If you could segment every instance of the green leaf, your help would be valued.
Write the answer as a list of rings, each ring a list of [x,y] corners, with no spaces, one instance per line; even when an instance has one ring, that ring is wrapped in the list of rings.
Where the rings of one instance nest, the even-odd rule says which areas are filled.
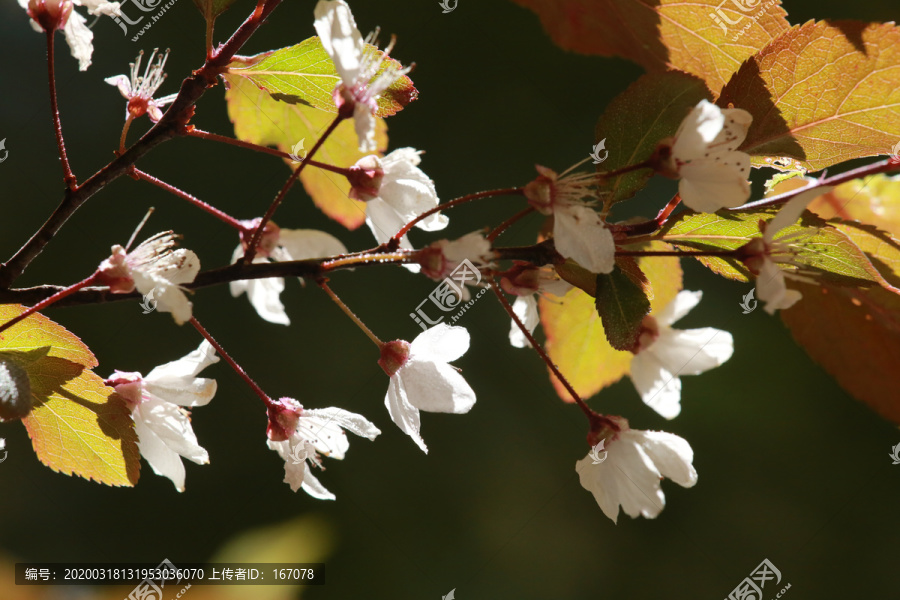
[[[628,373],[632,356],[631,352],[615,350],[609,343],[593,298],[579,288],[573,288],[562,299],[540,297],[539,304],[542,324],[546,335],[546,349],[550,357],[558,366],[580,396],[589,398],[605,387],[614,383]],[[655,312],[660,310],[670,302],[682,288],[682,272],[678,257],[649,257],[640,259],[636,262],[654,290],[650,302],[651,310]],[[567,402],[574,401],[559,381],[551,375],[551,380],[560,398]],[[660,250],[671,249],[664,244],[655,242],[642,247],[647,249]]]
[[[89,369],[98,364],[90,350],[75,336],[59,325],[39,314],[34,314],[0,334],[0,358],[5,361],[13,361],[27,373],[31,391],[33,408],[22,420],[32,440],[33,447],[39,459],[54,471],[81,477],[114,486],[133,486],[138,480],[140,464],[136,435],[130,413],[123,399]],[[20,305],[0,305],[0,323],[5,323],[26,310]]]
[[[194,0],[195,5],[208,23],[212,22],[220,15],[226,11],[236,0]]]
[[[296,45],[260,54],[229,66],[225,73],[233,78],[242,77],[254,83],[259,89],[267,91],[274,99],[294,104],[300,103],[331,113],[338,113],[333,98],[333,92],[340,79],[333,63],[318,37],[312,37]],[[418,97],[418,92],[409,77],[403,75],[377,98],[377,117],[393,116]],[[380,76],[391,64],[400,69],[400,62],[387,56],[374,77]],[[383,54],[378,48],[372,45],[366,45],[366,55]]]
[[[636,345],[644,317],[650,312],[650,301],[645,290],[648,285],[646,278],[633,259],[617,261],[617,265],[611,273],[597,275],[595,305],[603,325],[607,340],[613,349],[626,351],[633,349]]]
[[[648,74],[641,77],[612,101],[598,121],[595,131],[595,144],[605,139],[609,158],[597,166],[598,173],[615,170],[647,160],[652,156],[660,140],[675,134],[682,120],[699,101],[713,98],[703,81],[694,76],[678,71],[671,71],[661,74]],[[607,202],[617,202],[629,198],[646,185],[653,173],[653,169],[647,168],[621,175],[602,182],[600,192],[609,194]]]
[[[654,0],[650,2],[635,0],[513,0],[518,4],[534,11],[540,18],[544,28],[558,45],[565,49],[584,54],[615,55],[629,59],[641,65],[649,72],[659,72],[674,68],[699,76],[716,95],[745,60],[789,28],[780,0],[736,0],[730,3],[719,0],[695,0],[689,3],[678,0]],[[719,25],[713,17],[718,12],[735,25],[729,25],[720,16],[723,26]]]
[[[236,138],[256,144],[273,146],[284,152],[291,152],[295,144],[305,139],[307,148],[335,118],[332,114],[307,106],[276,101],[245,78],[226,74],[227,85],[226,98],[229,117],[234,124]],[[364,223],[366,204],[349,198],[350,184],[344,176],[320,169],[310,167],[303,170],[300,178],[307,192],[322,211],[349,229],[354,229]],[[315,155],[315,160],[343,167],[351,166],[365,154],[358,151],[358,141],[351,118],[341,123]],[[387,128],[383,119],[376,117],[376,144],[379,149],[388,147]],[[297,166],[286,159],[288,166]]]
[[[597,293],[597,275],[582,267],[572,260],[567,258],[566,262],[554,265],[556,272],[563,280],[576,287],[582,290],[592,297],[596,297]]]
[[[794,260],[803,275],[814,277],[818,281],[828,281],[835,285],[855,286],[881,283],[881,277],[865,255],[847,236],[807,211],[798,222],[781,230],[775,237],[776,242],[786,236],[793,236],[790,241],[796,252]],[[761,236],[759,221],[769,221],[778,211],[778,207],[755,211],[722,211],[718,213],[698,213],[688,210],[680,213],[666,224],[658,235],[672,245],[689,250],[734,250]],[[698,256],[698,260],[717,274],[740,281],[748,281],[748,271],[738,259],[728,257]]]
[[[812,22],[793,28],[751,57],[729,81],[717,103],[724,107],[730,104],[749,111],[754,119],[744,143],[740,149],[752,155],[757,166],[770,166],[784,170],[800,168],[818,170],[850,159],[887,154],[900,137],[900,84],[900,28],[892,24],[871,24],[848,21]]]

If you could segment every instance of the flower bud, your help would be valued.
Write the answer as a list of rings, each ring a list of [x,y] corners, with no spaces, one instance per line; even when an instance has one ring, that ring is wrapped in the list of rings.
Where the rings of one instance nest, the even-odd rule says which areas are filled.
[[[501,288],[508,293],[520,296],[525,296],[536,292],[540,289],[541,279],[541,271],[536,267],[524,261],[514,261],[513,267],[503,273],[500,282]]]
[[[403,340],[395,340],[385,343],[381,348],[381,354],[380,358],[377,362],[388,376],[391,377],[408,361],[410,350],[410,344]]]
[[[0,421],[20,419],[27,415],[33,407],[33,401],[30,381],[27,371],[16,361],[7,357],[0,356]]]
[[[261,257],[269,257],[270,255],[278,245],[280,237],[280,229],[273,221],[268,221],[265,226],[257,247],[256,256]],[[240,233],[241,244],[245,252],[252,240],[253,236],[261,221],[261,217],[250,220],[244,220],[240,222],[243,227]]]
[[[554,188],[555,178],[550,175],[551,171],[538,165],[539,176],[524,187],[524,194],[532,207],[543,214],[547,215],[552,213],[552,208],[555,192]]]
[[[374,155],[369,155],[362,158],[349,168],[350,173],[346,176],[351,185],[351,189],[349,193],[349,197],[365,202],[370,201],[379,195],[381,185],[384,175],[384,171],[380,159]]]
[[[302,405],[292,398],[285,397],[271,403],[267,410],[268,420],[267,431],[267,435],[270,440],[276,442],[285,441],[290,438],[297,429],[299,418],[303,411]]]
[[[111,256],[103,261],[98,268],[97,275],[97,282],[108,286],[111,293],[132,293],[135,289],[135,285],[126,263],[127,253],[119,244],[112,247],[112,252]]]
[[[27,7],[27,11],[29,15],[35,22],[39,24],[44,31],[51,32],[57,29],[62,29],[65,25],[73,9],[73,5],[72,0],[29,0]]]

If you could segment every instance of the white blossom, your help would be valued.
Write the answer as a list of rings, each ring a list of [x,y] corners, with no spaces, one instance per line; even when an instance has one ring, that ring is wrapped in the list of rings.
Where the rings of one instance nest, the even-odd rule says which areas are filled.
[[[85,6],[91,15],[104,15],[111,16],[118,15],[120,11],[120,3],[100,0],[18,0],[20,6],[26,9],[32,18],[31,24],[34,31],[43,32],[42,28],[37,22],[41,15],[51,15],[51,19],[61,24],[71,55],[79,61],[79,71],[85,71],[90,66],[93,50],[92,40],[93,36],[91,29],[87,26],[85,17],[72,7],[77,6]]]
[[[366,202],[366,222],[379,244],[385,243],[418,215],[436,207],[440,203],[433,181],[419,168],[421,152],[411,148],[399,148],[382,158],[371,155],[359,160],[352,170],[360,177],[351,177],[352,189],[351,196]],[[444,214],[435,213],[417,223],[415,227],[427,231],[443,230],[450,221]],[[405,234],[401,239],[400,247],[407,249],[413,248]]]
[[[135,62],[130,64],[130,76],[119,75],[103,79],[106,83],[116,86],[124,98],[128,101],[126,105],[126,120],[139,117],[146,113],[153,122],[158,122],[162,117],[162,107],[171,103],[175,100],[178,94],[172,94],[155,100],[153,96],[165,79],[164,67],[169,54],[168,50],[154,61],[157,56],[158,49],[154,49],[148,61],[144,74],[140,75],[140,68],[144,50],[141,50]]]
[[[381,432],[377,427],[362,416],[339,408],[307,409],[291,398],[283,398],[278,401],[276,410],[269,409],[270,421],[268,447],[276,451],[285,462],[285,480],[294,492],[301,488],[311,496],[318,499],[334,500],[335,496],[325,488],[313,474],[313,466],[323,470],[321,456],[342,460],[350,446],[344,428],[359,436],[374,440]]]
[[[762,237],[750,242],[745,248],[748,255],[744,260],[750,270],[756,274],[756,290],[759,300],[765,302],[764,309],[770,315],[779,309],[788,309],[803,297],[798,291],[787,288],[786,277],[795,277],[781,268],[778,264],[792,264],[795,252],[791,245],[799,238],[809,235],[806,231],[783,235],[776,237],[782,230],[798,221],[808,205],[816,198],[831,191],[834,186],[818,186],[812,189],[803,191],[787,202],[771,221],[765,223]]]
[[[697,483],[697,474],[692,464],[693,452],[687,441],[676,435],[665,432],[628,429],[627,424],[624,429],[612,435],[605,443],[606,460],[595,464],[590,455],[576,462],[576,468],[582,487],[591,492],[604,514],[616,523],[620,507],[630,517],[655,518],[665,506],[665,498],[660,484],[663,477],[667,478],[684,487],[691,487]]]
[[[673,329],[671,325],[683,317],[698,304],[702,297],[702,292],[680,291],[672,301],[655,316],[649,315],[644,319],[643,329],[630,366],[630,376],[643,401],[663,417],[671,419],[680,413],[681,384],[680,376],[701,374],[726,362],[733,355],[733,338],[729,332],[713,328],[703,328],[687,330]]]
[[[714,212],[724,207],[733,208],[744,204],[750,195],[750,187],[747,179],[750,167],[750,155],[736,150],[743,142],[752,121],[750,113],[741,109],[723,109],[703,99],[682,122],[672,143],[669,167],[673,174],[680,178],[679,193],[685,205],[699,212]]]
[[[383,52],[367,50],[367,43],[374,42],[374,35],[364,40],[358,29],[350,8],[344,0],[320,0],[315,7],[315,28],[325,50],[330,57],[341,80],[333,95],[340,108],[343,103],[352,103],[354,123],[359,142],[359,151],[368,152],[375,150],[375,116],[378,96],[408,72],[409,68],[401,68],[394,62],[387,59],[391,46]],[[388,65],[380,75],[374,77],[386,60]]]
[[[274,229],[268,227],[264,239],[260,244],[260,250],[254,258],[253,263],[264,263],[273,260],[280,262],[328,257],[347,253],[346,247],[335,237],[322,231],[306,229],[291,230],[278,228],[270,223]],[[260,317],[271,323],[289,325],[290,321],[280,300],[280,295],[285,286],[284,279],[279,277],[232,281],[229,285],[231,293],[235,298],[245,292]],[[232,264],[244,256],[243,245],[238,245],[233,254]]]
[[[470,339],[466,329],[441,323],[418,335],[412,343],[398,340],[384,345],[379,363],[390,378],[385,404],[393,421],[405,433],[427,454],[427,448],[420,434],[420,411],[462,414],[469,412],[476,401],[475,393],[462,376],[449,362],[458,359],[468,350]]]
[[[525,187],[525,194],[532,206],[542,214],[554,216],[553,238],[556,251],[565,258],[570,258],[586,269],[594,273],[610,273],[615,265],[615,244],[613,236],[598,213],[581,199],[593,194],[591,187],[597,182],[594,174],[560,175],[550,169],[537,165],[539,177]]]
[[[207,464],[209,460],[207,451],[200,446],[191,425],[189,412],[181,407],[194,407],[207,405],[215,394],[217,387],[215,380],[197,377],[198,373],[206,367],[219,361],[214,348],[205,340],[197,350],[178,360],[156,367],[146,377],[136,372],[131,373],[116,371],[107,381],[126,402],[131,410],[138,439],[138,449],[155,473],[171,479],[178,491],[185,491],[185,470],[180,457],[186,458],[198,464]]]
[[[179,285],[193,282],[200,268],[200,263],[196,254],[189,250],[183,249],[171,250],[176,244],[176,235],[170,231],[157,234],[143,242],[131,252],[127,252],[121,245],[112,246],[112,255],[102,262],[98,270],[98,280],[109,286],[111,293],[129,293],[135,290],[146,296],[152,292],[159,312],[171,312],[177,324],[182,324],[192,317],[192,305]]]

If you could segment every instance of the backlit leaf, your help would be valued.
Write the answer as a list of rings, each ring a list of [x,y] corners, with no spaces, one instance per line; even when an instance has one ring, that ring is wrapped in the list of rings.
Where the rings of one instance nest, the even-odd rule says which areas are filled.
[[[241,77],[253,82],[257,87],[268,92],[273,98],[290,103],[301,103],[332,113],[338,113],[333,98],[333,92],[340,79],[332,61],[323,47],[318,37],[312,37],[296,45],[254,56],[229,66],[227,73],[230,78]],[[402,76],[377,98],[377,116],[382,117],[390,116],[403,109],[408,103],[417,98],[418,92],[408,76]],[[400,63],[389,56],[382,63],[375,78],[392,65],[400,68]],[[369,55],[382,52],[372,45],[366,45],[366,51]]]
[[[611,273],[597,275],[595,305],[603,325],[607,340],[615,350],[629,350],[635,347],[644,317],[650,312],[650,302],[646,289],[649,284],[633,258],[625,257],[617,260],[617,265]]]
[[[95,357],[77,337],[40,314],[34,314],[0,334],[0,352],[4,360],[12,360],[24,368],[29,377],[34,406],[30,413],[22,419],[38,458],[51,469],[69,475],[73,474],[102,483],[117,486],[133,486],[138,480],[140,464],[137,440],[129,410],[124,401],[89,368],[97,365]],[[0,324],[22,313],[25,308],[18,305],[0,305]]]
[[[583,54],[616,55],[632,60],[651,72],[674,68],[699,76],[716,95],[745,60],[789,28],[780,0],[695,0],[689,3],[678,0],[656,0],[649,2],[638,0],[513,0],[537,13],[545,29],[560,47]]]
[[[878,228],[888,232],[895,238],[900,238],[900,175],[892,176],[880,174],[851,181],[837,187],[829,193],[819,197],[808,208],[825,219],[839,218],[848,221],[856,220],[877,226]]]
[[[236,138],[257,144],[273,146],[285,152],[291,153],[295,145],[305,139],[304,150],[310,149],[315,141],[334,119],[334,115],[308,106],[279,102],[244,77],[225,76],[229,85],[226,94],[229,117],[234,124]],[[301,182],[317,206],[327,215],[353,230],[365,221],[365,204],[349,198],[350,185],[343,175],[308,166],[301,174]],[[351,119],[341,123],[315,155],[315,160],[344,167],[354,164],[364,154],[358,151],[358,140]],[[376,143],[379,148],[387,148],[387,129],[382,118],[376,118]],[[289,166],[296,169],[296,164],[286,159]]]
[[[817,170],[855,158],[888,154],[900,136],[900,28],[892,24],[870,24],[847,21],[811,22],[791,29],[747,61],[728,83],[717,103],[724,107],[730,104],[748,111],[755,117],[741,149],[754,157],[754,164],[785,169],[800,167]],[[795,159],[777,162],[781,158]]]

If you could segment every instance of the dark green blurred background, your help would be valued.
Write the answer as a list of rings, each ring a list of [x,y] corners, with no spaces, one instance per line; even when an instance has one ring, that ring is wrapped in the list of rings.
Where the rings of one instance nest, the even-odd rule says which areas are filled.
[[[195,314],[271,395],[289,395],[312,407],[335,405],[365,414],[384,431],[375,444],[355,437],[345,462],[328,460],[320,479],[339,499],[320,502],[283,484],[283,462],[265,446],[265,416],[258,400],[223,363],[207,371],[221,385],[215,401],[193,413],[195,431],[212,458],[208,467],[187,463],[187,491],[182,494],[144,465],[135,489],[113,489],[55,473],[38,463],[19,423],[0,426],[10,456],[0,467],[0,598],[29,597],[9,579],[9,563],[17,561],[207,561],[237,535],[263,527],[262,544],[297,544],[296,560],[327,554],[327,586],[303,590],[303,598],[439,598],[455,587],[458,599],[723,598],[766,557],[792,586],[787,598],[898,598],[900,468],[887,457],[900,432],[848,396],[798,348],[780,322],[759,310],[745,316],[737,304],[749,286],[719,280],[693,263],[684,263],[687,289],[704,289],[704,301],[680,326],[715,326],[734,332],[736,353],[722,369],[684,380],[683,415],[668,423],[642,404],[627,378],[591,401],[599,411],[626,415],[637,429],[664,429],[685,437],[693,446],[700,483],[689,491],[665,481],[667,507],[657,520],[607,519],[578,481],[573,464],[587,453],[585,424],[577,409],[559,402],[536,355],[508,346],[509,321],[495,301],[484,297],[462,319],[472,336],[472,349],[458,362],[480,399],[469,416],[423,415],[423,434],[431,453],[426,457],[392,424],[382,403],[387,384],[372,346],[317,289],[290,281],[282,298],[293,323],[290,329],[262,322],[244,298],[233,300],[225,287],[202,290],[195,297]],[[421,98],[388,122],[392,149],[408,145],[426,150],[422,165],[445,200],[468,192],[526,183],[536,162],[561,170],[589,153],[595,121],[609,101],[642,72],[626,60],[571,55],[554,47],[532,14],[506,0],[460,0],[457,10],[443,15],[436,0],[352,3],[360,28],[399,36],[394,56],[417,65],[412,75]],[[0,168],[0,260],[12,255],[61,200],[60,175],[49,115],[43,42],[13,0],[4,0],[0,13],[0,135],[10,155]],[[81,74],[59,36],[58,81],[64,132],[75,172],[83,178],[111,160],[124,117],[124,99],[101,79],[124,71],[139,49],[172,48],[163,94],[175,92],[180,77],[203,62],[203,23],[191,0],[181,0],[135,44],[107,18],[96,23],[94,65]],[[121,177],[83,207],[16,284],[72,283],[91,271],[114,243],[124,242],[149,205],[157,208],[147,232],[175,228],[208,268],[226,264],[237,241],[230,228],[156,188]],[[283,163],[271,157],[199,140],[177,140],[153,151],[138,166],[244,219],[259,215],[289,174]],[[136,301],[104,306],[49,310],[48,315],[80,335],[98,356],[102,377],[117,369],[142,371],[185,354],[200,342],[194,329],[175,326],[168,314],[142,315]],[[419,330],[407,315],[434,285],[399,268],[387,267],[337,274],[332,286],[383,338],[414,337]],[[898,15],[896,0],[784,0],[793,23],[818,17],[888,21]],[[296,43],[312,35],[312,1],[288,0],[244,50],[248,54]],[[319,228],[339,236],[352,251],[373,245],[367,228],[348,233],[320,213],[296,186],[275,219],[283,227]],[[449,238],[501,220],[521,207],[521,199],[499,199],[452,211]],[[202,98],[195,121],[202,129],[232,135],[220,86]],[[632,203],[636,214],[654,215],[674,187],[657,181]],[[217,23],[218,40],[235,27],[254,2],[241,0]],[[503,241],[529,244],[540,220],[533,219]],[[49,598],[93,597],[86,591],[58,588],[39,592]],[[414,244],[437,239],[415,231]],[[196,587],[184,597],[210,597]],[[279,525],[302,516],[299,526]]]

